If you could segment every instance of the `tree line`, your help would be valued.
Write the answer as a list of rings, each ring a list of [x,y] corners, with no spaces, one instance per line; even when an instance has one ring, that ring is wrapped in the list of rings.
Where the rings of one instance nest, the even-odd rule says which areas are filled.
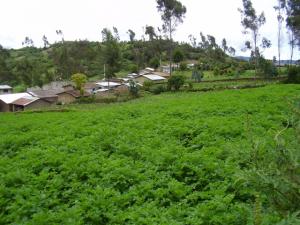
[[[246,69],[255,69],[256,74],[270,74],[274,68],[272,62],[264,59],[263,50],[271,46],[271,42],[261,35],[261,27],[267,22],[264,13],[257,13],[250,0],[242,0],[243,7],[239,10],[242,17],[241,23],[244,28],[243,32],[247,37],[244,50],[250,50],[251,59],[249,63],[240,62],[234,58],[236,48],[227,45],[228,41],[224,38],[219,45],[213,35],[204,35],[201,31],[198,37],[189,34],[189,40],[184,43],[179,43],[173,40],[174,33],[178,27],[184,20],[187,9],[179,0],[156,0],[157,8],[162,20],[162,28],[156,28],[149,25],[145,25],[145,32],[142,38],[137,39],[135,32],[131,29],[127,30],[129,41],[121,41],[117,27],[105,28],[99,32],[99,42],[91,42],[86,40],[74,41],[65,41],[63,31],[58,29],[56,33],[61,41],[51,44],[46,36],[42,36],[43,48],[34,47],[34,42],[30,37],[26,37],[22,43],[23,48],[17,50],[0,47],[0,82],[15,85],[33,86],[40,85],[55,80],[68,80],[74,73],[83,73],[90,77],[96,76],[103,77],[104,73],[107,78],[117,75],[119,71],[136,72],[148,65],[157,69],[161,64],[181,63],[185,60],[193,60],[198,62],[198,68],[202,70],[213,70],[215,74],[238,73]],[[299,30],[299,4],[297,0],[277,0],[274,8],[277,12],[278,28],[278,60],[280,65],[281,58],[282,36],[282,27],[285,20],[289,33],[289,43],[291,47],[291,61],[295,50],[295,46],[299,45],[300,34]],[[181,68],[185,68],[184,63]]]

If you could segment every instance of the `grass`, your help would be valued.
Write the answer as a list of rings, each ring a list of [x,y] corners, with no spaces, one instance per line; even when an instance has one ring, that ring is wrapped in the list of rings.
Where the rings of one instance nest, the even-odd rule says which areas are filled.
[[[0,114],[0,224],[120,224],[172,224],[176,225],[197,224],[228,224],[232,225],[253,224],[253,208],[256,194],[251,187],[242,184],[239,175],[243,169],[252,166],[250,162],[253,142],[257,145],[272,143],[277,131],[282,130],[291,114],[286,101],[299,96],[300,85],[271,85],[263,88],[244,90],[231,90],[207,93],[169,93],[156,96],[151,96],[129,102],[110,105],[91,105],[89,109],[82,107],[63,112]],[[261,213],[265,224],[274,224],[281,220],[281,215],[272,210],[271,206],[264,202],[264,209]],[[290,127],[283,135],[288,143],[294,143],[294,130]]]

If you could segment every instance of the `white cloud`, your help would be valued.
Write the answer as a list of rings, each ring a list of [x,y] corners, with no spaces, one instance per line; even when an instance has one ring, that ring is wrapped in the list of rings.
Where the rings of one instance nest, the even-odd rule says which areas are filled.
[[[136,32],[138,37],[141,37],[145,24],[157,27],[161,25],[160,16],[156,8],[156,0],[150,0],[50,0],[1,0],[0,3],[1,12],[0,17],[0,26],[1,28],[0,43],[5,46],[18,48],[26,36],[30,36],[39,47],[42,43],[42,37],[45,33],[51,43],[59,39],[54,31],[58,29],[62,29],[66,40],[85,39],[96,41],[101,39],[101,30],[105,27],[111,27],[116,26],[119,30],[122,39],[128,39],[127,30],[131,29]],[[182,2],[187,8],[187,13],[183,24],[179,26],[174,39],[181,41],[188,41],[188,35],[192,34],[198,37],[201,30],[204,34],[210,34],[215,36],[219,42],[224,36],[230,44],[238,50],[242,47],[246,37],[241,33],[242,29],[240,22],[240,15],[236,8],[243,6],[241,0],[182,0]],[[271,39],[273,45],[271,49],[266,50],[264,54],[269,58],[277,55],[276,42],[277,23],[276,16],[273,6],[276,4],[276,0],[252,0],[257,12],[265,11],[267,21],[266,25],[262,28],[262,33]],[[288,47],[285,46],[282,58],[288,58]],[[250,54],[238,52],[240,54]]]

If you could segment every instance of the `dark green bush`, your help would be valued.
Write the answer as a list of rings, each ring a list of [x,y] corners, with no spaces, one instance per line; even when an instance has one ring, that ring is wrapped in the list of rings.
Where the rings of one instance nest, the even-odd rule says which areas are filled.
[[[185,79],[182,75],[172,75],[170,79],[169,77],[168,84],[168,89],[170,90],[174,90],[176,91],[180,89],[180,87],[182,87],[184,85]]]
[[[150,91],[154,94],[159,94],[166,91],[166,89],[164,85],[157,85],[150,89]]]
[[[287,83],[295,83],[299,84],[300,82],[300,67],[296,66],[293,66],[289,68],[288,71],[288,76]]]

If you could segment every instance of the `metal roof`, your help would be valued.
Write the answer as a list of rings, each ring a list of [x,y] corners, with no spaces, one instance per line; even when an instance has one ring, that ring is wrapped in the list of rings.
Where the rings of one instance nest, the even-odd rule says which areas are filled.
[[[114,82],[110,82],[104,81],[106,82],[101,82],[95,83],[99,86],[104,87],[109,87],[107,86],[111,87],[114,87],[122,85],[119,83]]]
[[[158,75],[143,75],[143,77],[145,77],[150,80],[154,81],[161,80],[165,80],[167,79]]]
[[[0,88],[1,90],[6,89],[11,89],[13,88],[8,85],[0,85]]]
[[[8,94],[0,95],[0,100],[7,104],[10,104],[17,100],[21,98],[28,97],[33,97],[30,94],[26,93],[18,93],[14,94]]]
[[[12,104],[17,105],[26,106],[38,100],[39,100],[39,98],[30,96],[31,97],[23,97],[16,100],[17,101],[12,102]]]

